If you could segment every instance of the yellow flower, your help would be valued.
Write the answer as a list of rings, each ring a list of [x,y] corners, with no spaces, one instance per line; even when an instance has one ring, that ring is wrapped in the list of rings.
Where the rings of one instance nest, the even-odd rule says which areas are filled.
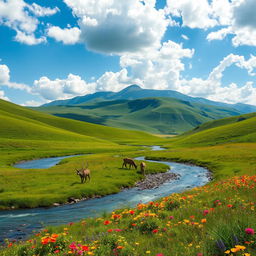
[[[227,254],[230,254],[230,250],[228,250],[223,253]]]
[[[231,252],[235,252],[234,253],[239,251],[241,249],[237,248],[231,248]]]
[[[146,251],[146,254],[150,254],[152,252],[150,251]]]
[[[237,245],[234,247],[240,250],[245,250],[247,248],[245,246]]]

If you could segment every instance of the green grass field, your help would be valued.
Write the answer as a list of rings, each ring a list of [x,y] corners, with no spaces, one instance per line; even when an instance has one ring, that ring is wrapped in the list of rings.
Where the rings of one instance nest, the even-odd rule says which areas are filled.
[[[125,140],[120,139],[119,143],[111,139],[111,146],[104,138],[100,138],[91,151],[96,154],[65,160],[60,164],[48,170],[37,170],[40,175],[40,182],[36,179],[35,184],[26,184],[39,192],[38,197],[42,193],[48,194],[51,202],[55,202],[58,197],[53,188],[64,186],[69,196],[86,196],[94,193],[92,189],[97,189],[97,182],[100,178],[99,174],[104,168],[104,173],[108,186],[104,188],[104,192],[110,188],[117,191],[124,185],[129,187],[141,176],[135,172],[119,169],[121,160],[123,156],[147,155],[150,159],[161,159],[200,165],[208,168],[213,173],[213,180],[208,185],[190,190],[180,194],[174,194],[155,202],[144,205],[139,205],[133,209],[121,209],[109,214],[105,214],[100,218],[90,218],[77,223],[59,227],[50,227],[25,242],[17,243],[6,242],[6,248],[2,248],[0,255],[4,256],[15,255],[19,256],[50,255],[140,256],[144,255],[159,256],[251,256],[256,255],[256,226],[255,222],[256,174],[256,119],[253,115],[246,119],[237,121],[223,120],[218,123],[181,136],[166,139],[149,136],[146,141],[134,139],[132,143],[136,145],[157,144],[166,147],[166,151],[141,151],[142,147],[121,145]],[[63,145],[68,142],[73,145],[68,139],[52,145],[50,140],[26,140],[18,139],[11,141],[6,137],[1,150],[1,164],[5,166],[0,169],[2,177],[14,175],[17,181],[17,176],[21,175],[17,170],[8,166],[12,162],[23,157],[31,158],[34,149],[34,156],[47,155],[46,150],[48,144],[52,153],[61,154],[65,151],[80,153],[85,152],[89,153],[93,144],[88,141],[88,147],[82,152],[84,141],[78,141],[69,149],[63,149]],[[95,180],[87,187],[77,183],[79,179],[73,175],[73,169],[86,158],[95,172],[94,176]],[[55,182],[46,192],[44,188],[49,175],[53,175]],[[163,171],[165,167],[160,165],[155,166],[151,165],[149,171]],[[6,189],[11,189],[14,183],[14,178],[10,178],[10,182]],[[60,184],[57,179],[62,175],[66,176]],[[17,197],[16,191],[13,187],[13,201]],[[27,197],[26,201],[32,204],[33,199]],[[29,176],[32,180],[34,172],[29,171]],[[23,188],[20,180],[17,189]],[[121,173],[122,180],[115,177]],[[0,196],[8,191],[3,190]],[[40,144],[40,151],[36,151]],[[14,157],[10,153],[12,149]],[[59,198],[60,202],[65,199]],[[26,175],[23,170],[22,175]]]

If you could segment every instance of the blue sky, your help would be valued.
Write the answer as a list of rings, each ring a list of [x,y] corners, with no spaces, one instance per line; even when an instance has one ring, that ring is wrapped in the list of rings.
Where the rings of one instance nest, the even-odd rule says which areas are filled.
[[[77,96],[104,90],[118,91],[133,83],[137,83],[143,88],[166,89],[174,90],[193,96],[231,103],[241,102],[256,105],[256,47],[256,22],[252,10],[256,10],[256,0],[199,0],[195,1],[185,0],[176,1],[170,0],[114,0],[110,1],[102,0],[58,0],[54,1],[0,0],[0,98],[24,105],[37,105],[54,100],[71,98]]]

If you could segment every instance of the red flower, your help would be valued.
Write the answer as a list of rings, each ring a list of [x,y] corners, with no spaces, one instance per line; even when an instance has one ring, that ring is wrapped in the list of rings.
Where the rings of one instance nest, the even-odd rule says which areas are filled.
[[[130,210],[130,214],[133,215],[135,212],[136,211]]]
[[[104,220],[104,225],[108,225],[112,222],[108,220],[107,220],[105,222]]]
[[[81,250],[82,248],[82,251],[89,251],[89,247],[87,246],[82,246]]]
[[[158,229],[155,229],[151,232],[154,233],[158,233]]]

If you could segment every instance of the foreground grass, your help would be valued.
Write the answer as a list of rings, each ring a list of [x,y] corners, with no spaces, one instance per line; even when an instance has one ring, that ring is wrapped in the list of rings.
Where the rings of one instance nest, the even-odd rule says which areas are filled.
[[[159,201],[146,204],[140,204],[134,209],[124,209],[116,211],[97,219],[87,219],[75,224],[71,223],[65,226],[50,228],[44,230],[28,241],[16,244],[7,240],[7,247],[0,252],[1,256],[14,255],[20,256],[45,255],[90,255],[101,256],[106,255],[133,256],[150,255],[165,256],[169,255],[178,256],[231,255],[235,256],[240,255],[246,256],[255,255],[256,251],[256,237],[255,233],[256,227],[255,220],[256,176],[241,176],[225,180],[180,194],[174,194]]]

